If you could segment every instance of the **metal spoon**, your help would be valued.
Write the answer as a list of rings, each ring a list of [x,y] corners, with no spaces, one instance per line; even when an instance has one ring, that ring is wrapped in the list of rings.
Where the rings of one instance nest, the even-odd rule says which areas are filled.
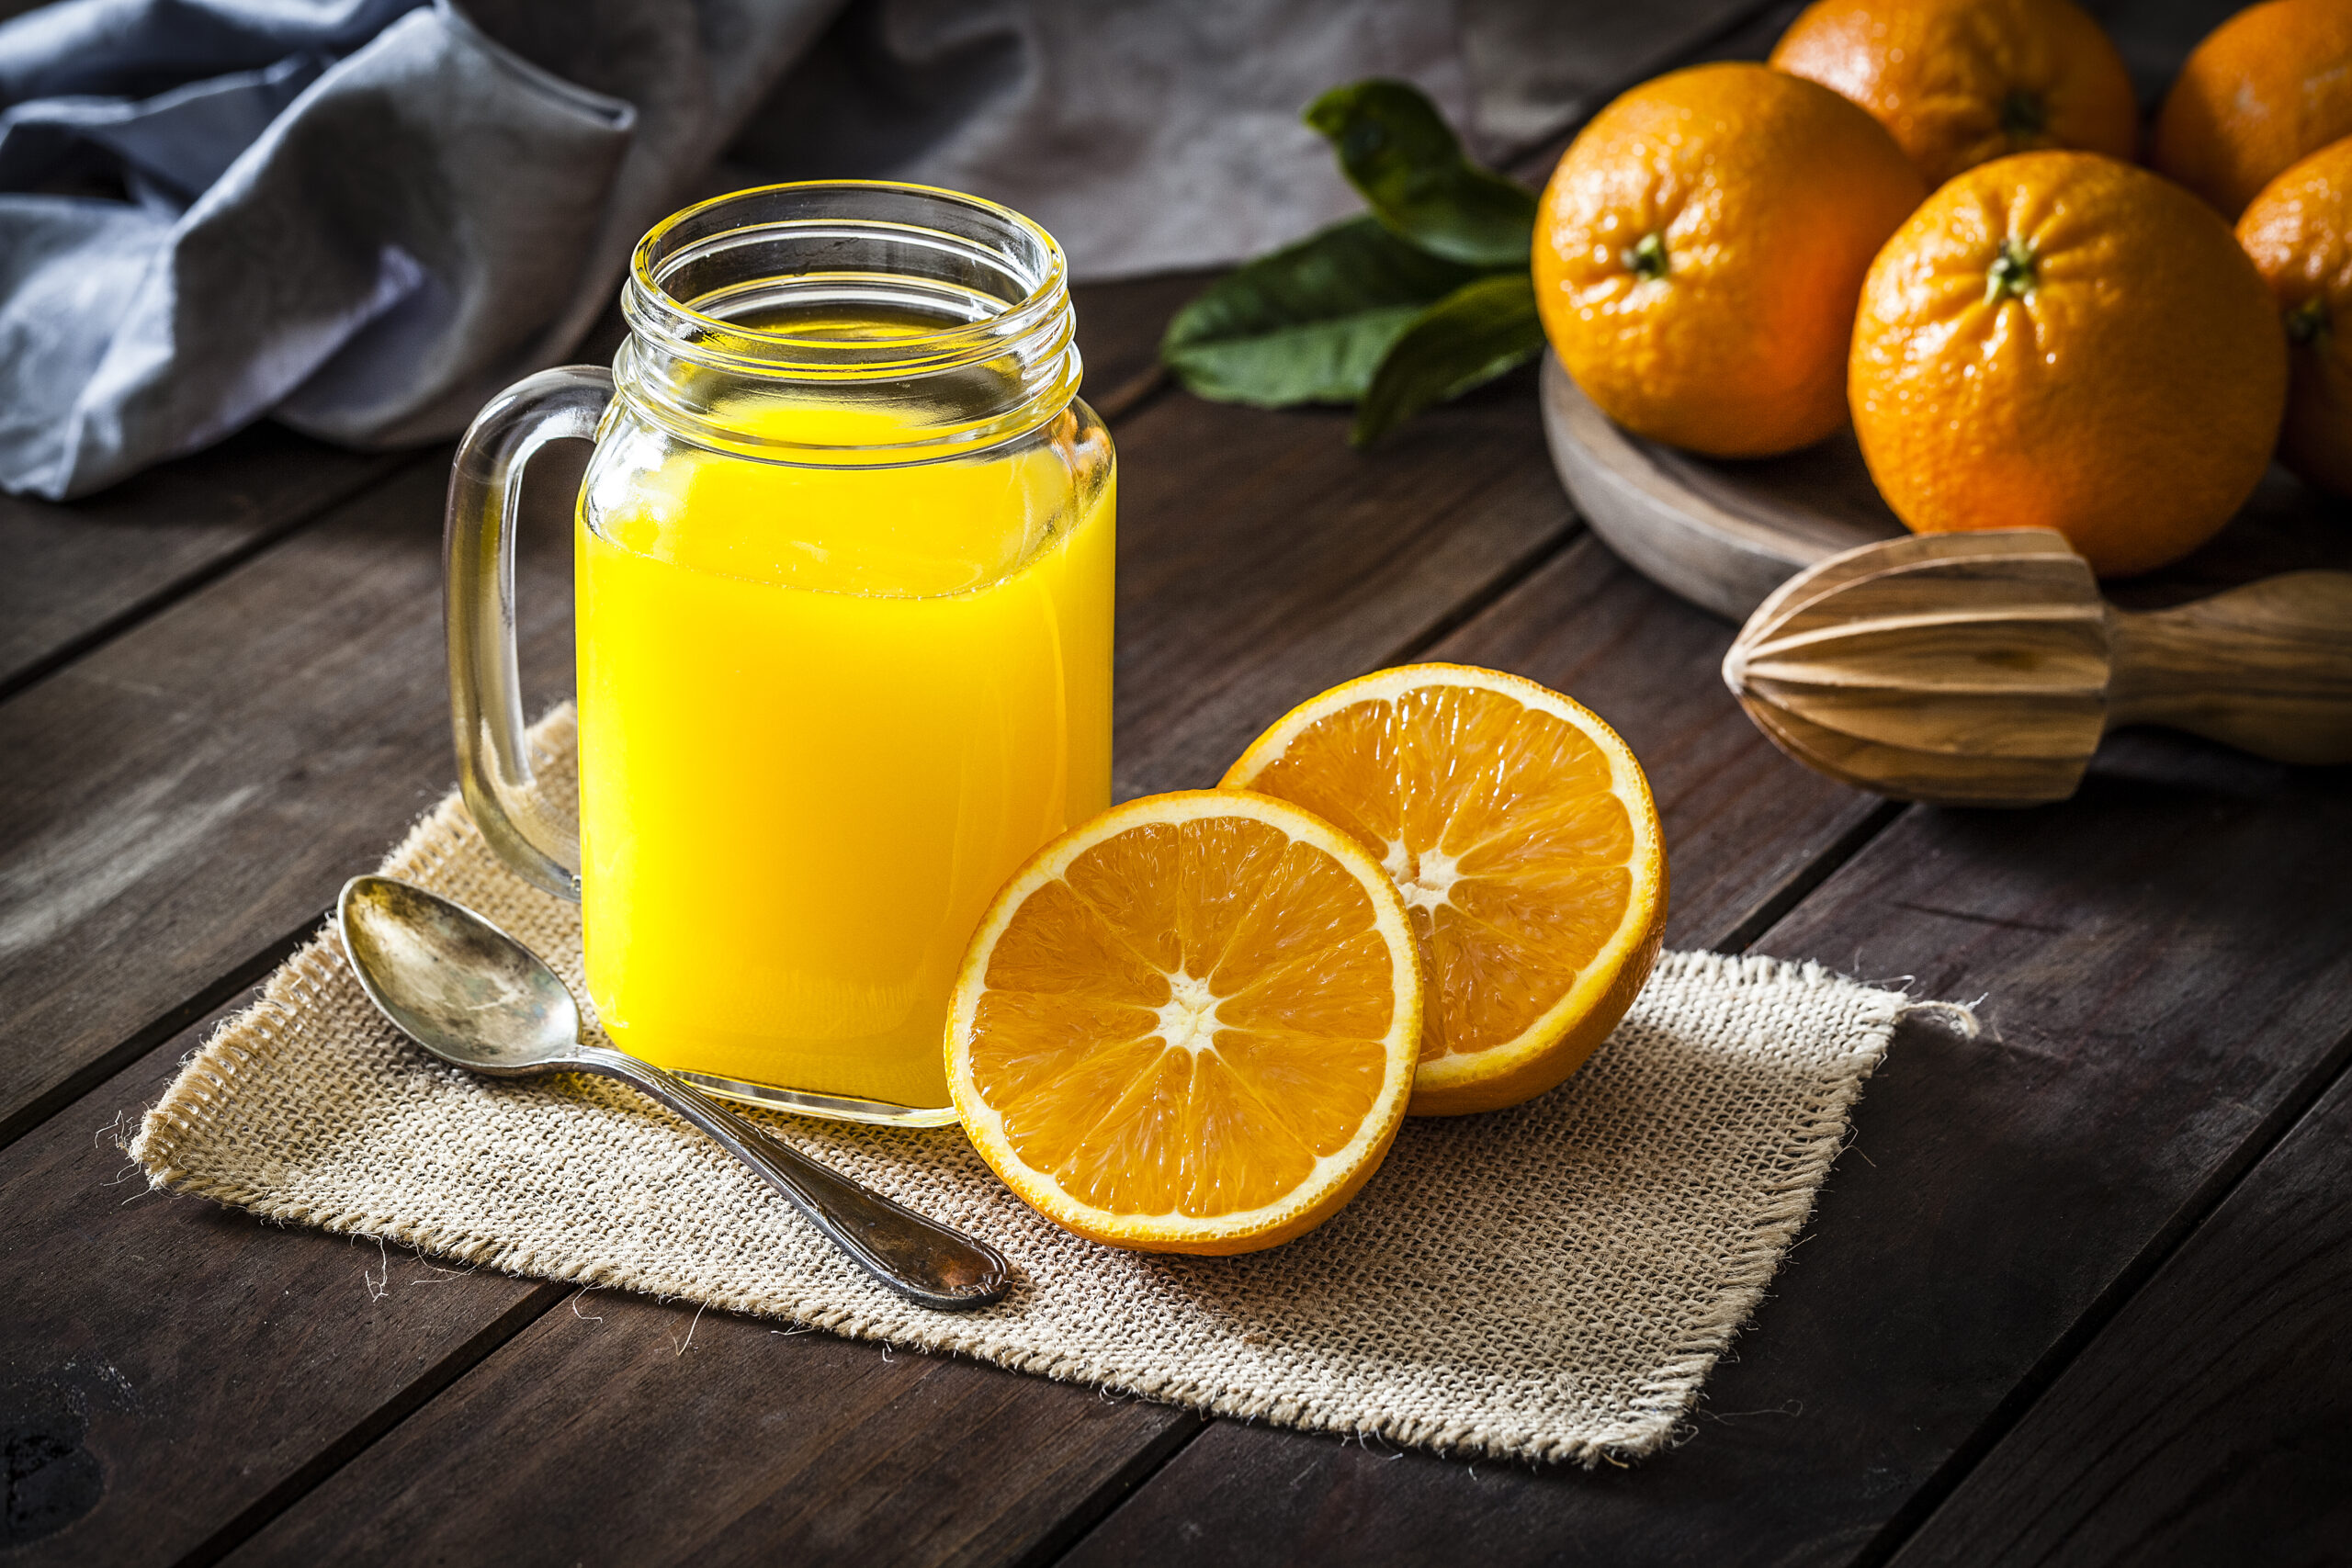
[[[969,1310],[999,1300],[1007,1289],[1008,1265],[996,1249],[915,1213],[784,1145],[690,1085],[619,1051],[581,1040],[578,1005],[559,976],[530,950],[465,907],[396,879],[366,874],[345,884],[337,905],[343,943],[364,991],[397,1027],[438,1059],[492,1077],[518,1078],[567,1071],[598,1074],[624,1081],[686,1119],[764,1178],[809,1221],[877,1280],[918,1303],[940,1310]]]

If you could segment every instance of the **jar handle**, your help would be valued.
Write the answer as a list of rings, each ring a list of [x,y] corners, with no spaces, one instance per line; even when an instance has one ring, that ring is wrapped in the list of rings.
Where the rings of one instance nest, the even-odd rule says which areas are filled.
[[[445,522],[445,614],[453,730],[462,797],[483,838],[511,870],[549,894],[575,902],[581,897],[577,827],[548,817],[530,794],[533,773],[525,735],[515,642],[513,534],[529,459],[550,440],[592,437],[615,392],[611,373],[601,367],[571,366],[539,372],[511,386],[487,404],[464,434],[453,463]]]

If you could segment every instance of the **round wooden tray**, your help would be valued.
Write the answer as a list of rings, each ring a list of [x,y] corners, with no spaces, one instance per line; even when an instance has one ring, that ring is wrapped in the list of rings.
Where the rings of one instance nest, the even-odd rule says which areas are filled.
[[[1877,494],[1849,428],[1804,451],[1767,459],[1726,460],[1696,457],[1635,437],[1608,420],[1547,352],[1541,377],[1543,415],[1554,463],[1580,514],[1620,557],[1657,582],[1696,604],[1739,623],[1785,579],[1831,554],[1905,532]],[[2102,584],[2109,597],[2131,607],[2151,607],[2278,572],[2313,567],[2352,570],[2352,502],[2328,498],[2274,466],[2227,529],[2189,558],[2148,578]]]
[[[1878,495],[1849,429],[1800,452],[1767,459],[1719,460],[1696,457],[1634,436],[1607,418],[1547,352],[1540,378],[1544,420],[1555,466],[1584,520],[1627,562],[1681,597],[1737,622],[1795,571],[1839,551],[1905,532]]]

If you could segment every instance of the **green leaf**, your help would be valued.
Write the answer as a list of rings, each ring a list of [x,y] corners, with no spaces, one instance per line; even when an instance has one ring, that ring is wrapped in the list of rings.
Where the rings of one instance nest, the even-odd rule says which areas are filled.
[[[1457,396],[1530,360],[1544,348],[1544,338],[1530,276],[1522,273],[1485,277],[1468,284],[1425,310],[1394,343],[1361,402],[1350,437],[1352,446],[1367,446],[1420,410]]]
[[[1363,396],[1388,349],[1428,307],[1477,276],[1474,270],[1434,257],[1398,240],[1369,216],[1349,220],[1243,265],[1177,313],[1160,344],[1161,360],[1188,389],[1207,399],[1272,407],[1315,401],[1347,402]]]
[[[1469,265],[1489,267],[1529,265],[1536,197],[1523,187],[1466,160],[1457,139],[1433,104],[1419,89],[1400,81],[1373,79],[1327,91],[1305,110],[1305,120],[1332,142],[1344,172],[1383,224],[1396,234],[1435,255]]]

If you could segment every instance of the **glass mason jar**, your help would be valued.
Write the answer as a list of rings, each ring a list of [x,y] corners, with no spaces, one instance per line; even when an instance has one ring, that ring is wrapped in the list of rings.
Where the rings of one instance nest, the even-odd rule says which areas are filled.
[[[451,481],[446,549],[453,718],[464,798],[486,839],[510,866],[543,889],[582,902],[587,985],[602,1024],[619,1046],[720,1094],[812,1113],[914,1125],[952,1122],[942,1049],[946,1000],[970,934],[1001,883],[1044,841],[1109,805],[1114,459],[1106,428],[1082,401],[1063,255],[1046,231],[1005,208],[950,192],[894,184],[823,181],[750,190],[690,208],[653,229],[637,249],[622,300],[630,330],[611,370],[574,367],[529,377],[491,402],[463,439]],[[577,830],[533,807],[513,648],[512,531],[527,457],[548,440],[592,435],[596,445],[576,506],[576,616],[580,809]]]

